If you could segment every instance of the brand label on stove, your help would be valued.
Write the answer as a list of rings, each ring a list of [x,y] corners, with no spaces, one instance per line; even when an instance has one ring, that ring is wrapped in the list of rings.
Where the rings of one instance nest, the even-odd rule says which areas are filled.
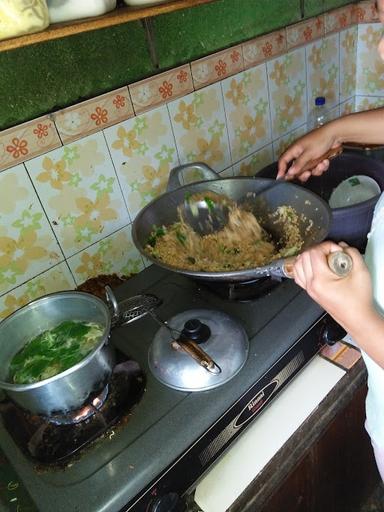
[[[234,426],[235,428],[239,428],[251,419],[255,414],[259,412],[262,408],[268,401],[274,392],[279,383],[278,380],[273,380],[254,396],[248,403],[241,412],[235,421]]]

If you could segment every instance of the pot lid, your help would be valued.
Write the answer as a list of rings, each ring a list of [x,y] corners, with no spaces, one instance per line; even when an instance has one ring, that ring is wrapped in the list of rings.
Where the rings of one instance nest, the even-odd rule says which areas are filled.
[[[205,309],[195,309],[183,312],[170,319],[167,323],[158,330],[149,350],[149,367],[156,378],[164,384],[172,388],[183,391],[201,391],[215,388],[227,382],[239,372],[246,360],[249,346],[247,334],[242,326],[238,321],[221,311]],[[172,337],[171,331],[181,333],[178,339]],[[202,361],[197,361],[202,354],[208,356]],[[191,356],[191,352],[195,357]]]

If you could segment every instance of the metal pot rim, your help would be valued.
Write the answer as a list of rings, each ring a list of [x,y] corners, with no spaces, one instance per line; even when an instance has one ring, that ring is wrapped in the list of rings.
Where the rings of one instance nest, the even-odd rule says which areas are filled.
[[[71,290],[66,290],[47,294],[32,301],[19,308],[10,315],[0,322],[0,328],[7,323],[13,320],[24,311],[32,306],[34,306],[40,302],[44,302],[53,297],[68,295],[68,297],[73,296],[82,296],[95,303],[99,304],[106,312],[106,324],[104,327],[104,332],[98,345],[83,359],[75,365],[49,378],[30,384],[14,384],[6,381],[0,380],[0,388],[6,390],[17,392],[25,391],[38,388],[49,383],[56,381],[78,370],[87,364],[94,356],[97,352],[101,350],[109,336],[111,325],[111,318],[108,306],[98,297],[89,293]]]

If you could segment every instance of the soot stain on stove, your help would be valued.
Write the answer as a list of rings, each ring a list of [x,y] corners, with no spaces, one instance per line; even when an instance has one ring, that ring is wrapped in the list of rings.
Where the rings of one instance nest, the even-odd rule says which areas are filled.
[[[10,400],[2,401],[0,411],[5,427],[26,456],[34,463],[35,470],[41,473],[54,470],[64,470],[70,467],[76,462],[87,452],[94,449],[99,442],[104,441],[108,436],[112,440],[118,430],[126,426],[134,413],[135,408],[142,398],[146,389],[146,378],[136,361],[129,359],[116,365],[109,383],[105,400],[98,409],[89,405],[103,393],[95,394],[88,399],[84,407],[90,407],[94,409],[92,414],[84,420],[73,423],[65,423],[65,415],[62,423],[57,423],[58,418],[63,419],[62,415],[49,418],[31,414],[23,410]]]

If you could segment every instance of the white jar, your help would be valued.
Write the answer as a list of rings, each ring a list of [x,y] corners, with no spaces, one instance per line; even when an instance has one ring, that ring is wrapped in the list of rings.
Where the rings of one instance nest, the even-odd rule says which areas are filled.
[[[49,15],[51,23],[61,22],[79,19],[101,15],[116,8],[116,0],[47,0]]]
[[[37,32],[44,30],[49,24],[49,18],[46,0],[34,0],[33,5],[30,0],[0,0],[0,40],[18,36],[25,34]]]
[[[125,4],[131,6],[139,7],[140,6],[154,5],[166,2],[170,0],[124,0]]]

